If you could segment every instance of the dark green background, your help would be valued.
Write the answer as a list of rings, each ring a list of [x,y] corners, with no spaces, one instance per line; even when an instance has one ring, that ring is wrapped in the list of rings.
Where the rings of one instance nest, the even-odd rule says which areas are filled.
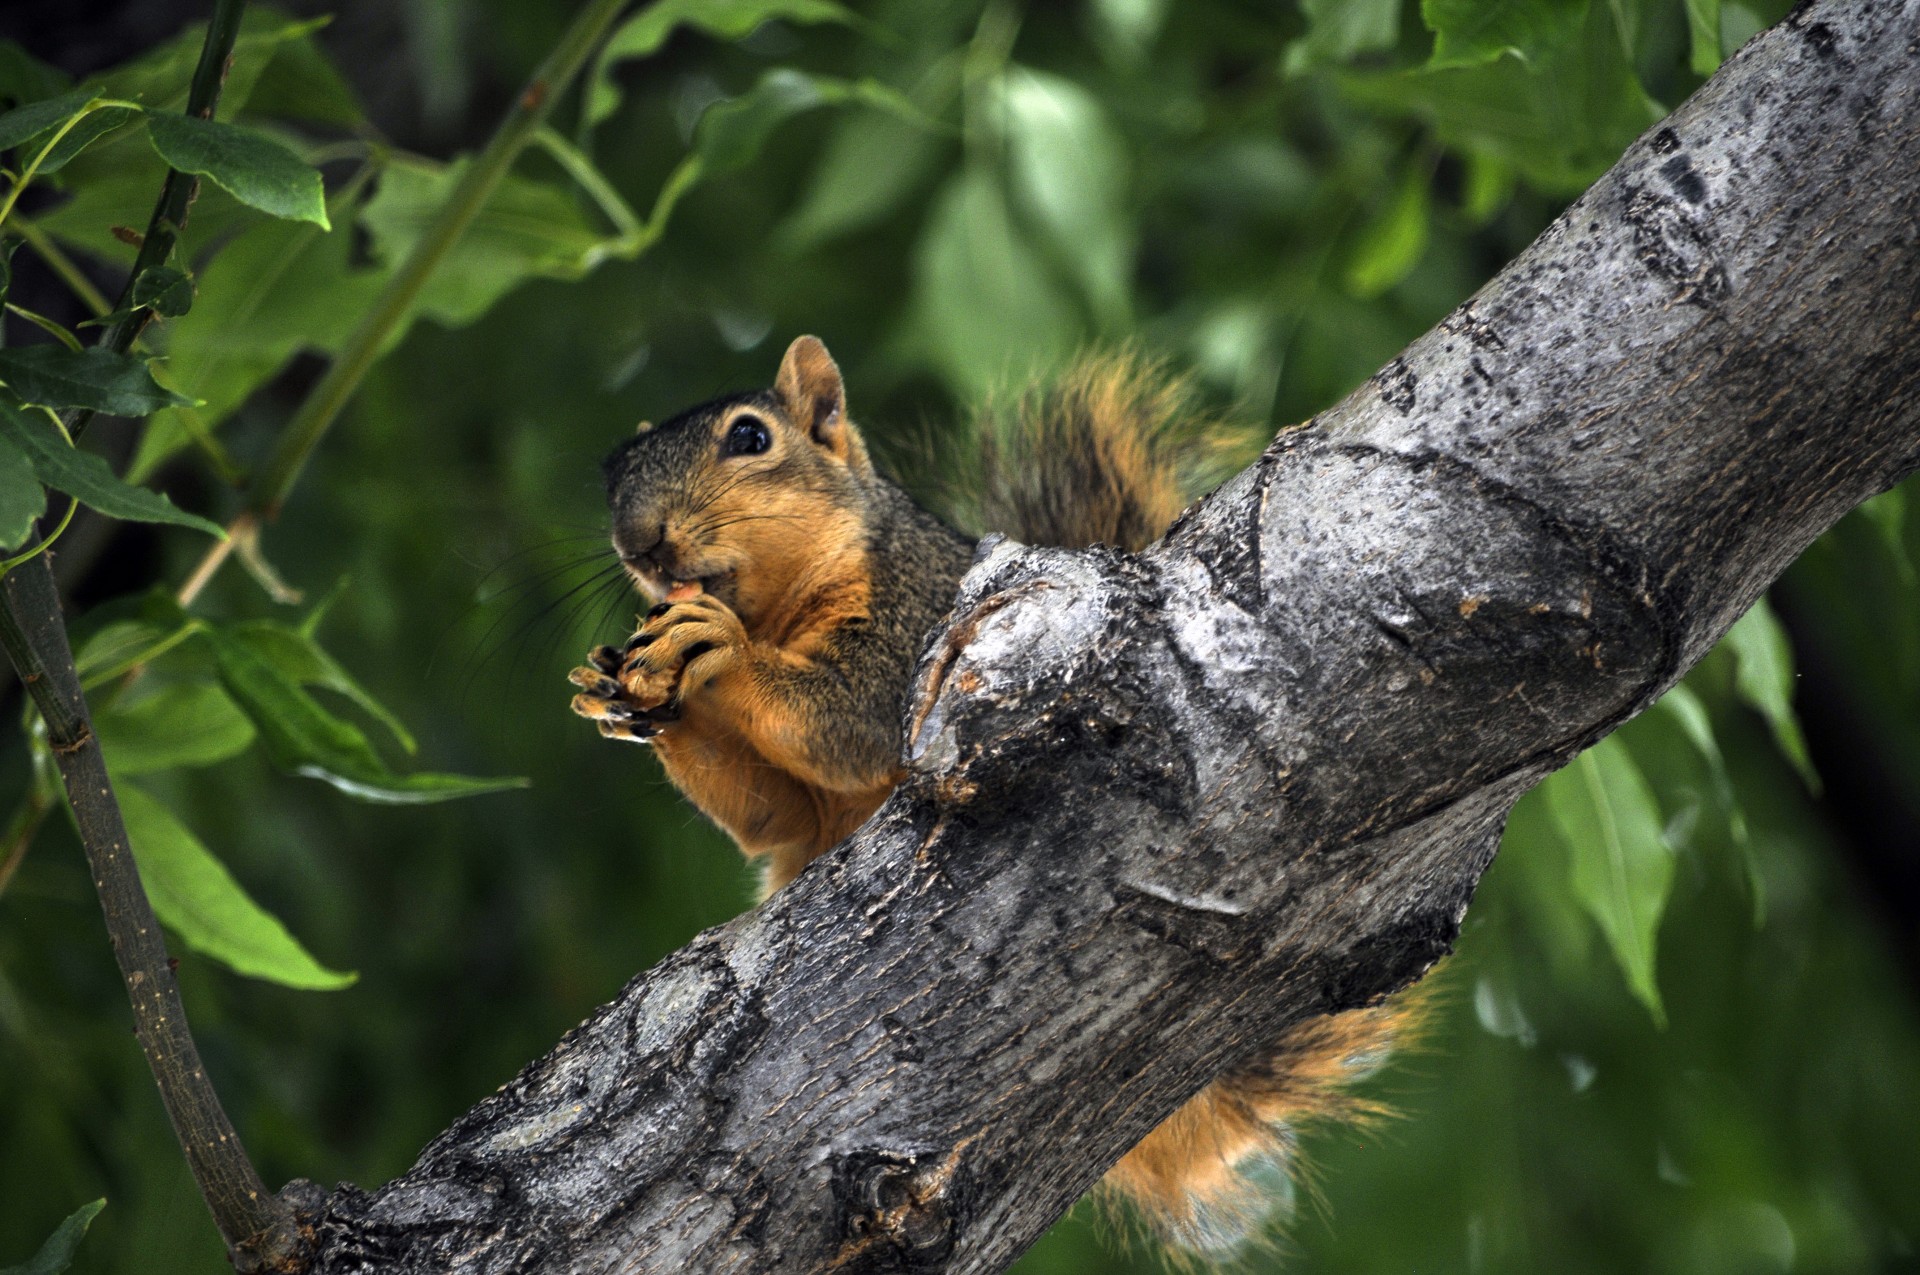
[[[527,791],[414,809],[363,805],[249,756],[151,784],[322,962],[360,972],[351,990],[305,994],[245,979],[184,950],[180,978],[214,1076],[265,1176],[376,1184],[403,1170],[425,1142],[653,961],[751,902],[751,877],[729,846],[666,787],[645,750],[604,743],[567,712],[564,673],[589,643],[624,633],[630,602],[566,591],[605,561],[597,460],[640,419],[769,379],[787,338],[807,330],[827,338],[847,373],[852,411],[897,470],[936,489],[955,413],[985,388],[1087,343],[1131,339],[1191,370],[1209,402],[1269,430],[1333,403],[1511,258],[1643,128],[1700,82],[1686,5],[1657,0],[1274,4],[1108,0],[1091,4],[880,3],[854,25],[773,24],[736,43],[686,31],[618,76],[627,97],[591,143],[608,180],[642,211],[687,147],[690,121],[776,67],[878,81],[911,95],[933,125],[910,126],[861,107],[821,108],[781,124],[742,168],[697,185],[649,254],[513,288],[469,327],[420,323],[369,380],[264,543],[276,568],[313,598],[347,582],[320,633],[331,651],[420,734],[419,768],[529,777]],[[1775,593],[1801,662],[1798,704],[1824,788],[1810,793],[1716,657],[1696,675],[1752,838],[1749,861],[1698,757],[1659,714],[1622,733],[1656,795],[1678,868],[1657,945],[1666,1028],[1657,1027],[1567,885],[1569,846],[1537,798],[1525,802],[1466,922],[1432,1040],[1371,1083],[1405,1115],[1378,1129],[1314,1133],[1292,1218],[1247,1270],[1766,1272],[1920,1270],[1920,1024],[1915,1015],[1920,624],[1902,496],[1823,539]],[[54,819],[0,901],[0,1262],[21,1261],[72,1208],[106,1195],[76,1271],[215,1271],[224,1261],[145,1074],[77,845]],[[575,7],[548,0],[352,5],[319,37],[397,146],[441,159],[476,143]],[[193,11],[25,4],[0,26],[39,57],[86,75],[174,33]],[[203,540],[81,524],[59,566],[77,607],[186,576]],[[1017,81],[1067,103],[1072,154],[1105,155],[1052,213],[1021,200],[1021,127],[1002,88]],[[319,365],[302,355],[221,428],[241,465],[262,458]],[[1084,1205],[1021,1263],[1025,1275],[1157,1269],[1104,1243]],[[189,452],[156,476],[183,506],[223,517],[239,498]],[[230,568],[198,606],[214,618],[292,617]],[[1779,0],[1709,6],[1730,45],[1781,13]],[[68,303],[23,255],[19,295],[50,311]],[[202,262],[223,242],[213,198],[188,240]],[[543,156],[521,164],[598,224]],[[28,765],[16,740],[0,769],[10,802]],[[93,442],[124,458],[136,431],[115,422]],[[344,238],[343,263],[377,259],[379,242]],[[971,222],[946,215],[963,182],[977,202]],[[307,120],[288,135],[319,143],[346,135]],[[318,305],[303,312],[317,333],[344,322]]]

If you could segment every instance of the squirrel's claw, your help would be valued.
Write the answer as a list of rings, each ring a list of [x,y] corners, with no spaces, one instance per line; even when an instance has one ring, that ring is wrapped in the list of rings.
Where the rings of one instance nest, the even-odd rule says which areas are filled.
[[[597,730],[605,738],[641,743],[650,742],[660,729],[659,725],[650,721],[628,722],[609,720],[601,720],[597,722]]]
[[[623,692],[620,684],[607,674],[618,671],[617,667],[613,669],[606,669],[591,655],[594,660],[593,667],[574,668],[567,677],[570,682],[602,700],[617,701],[622,697]]]

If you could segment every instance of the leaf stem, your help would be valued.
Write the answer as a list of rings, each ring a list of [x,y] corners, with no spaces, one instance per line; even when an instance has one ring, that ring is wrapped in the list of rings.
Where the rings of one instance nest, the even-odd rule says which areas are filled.
[[[243,512],[228,523],[226,537],[216,542],[207,552],[178,592],[176,601],[184,609],[189,607],[217,573],[232,552],[242,534],[251,534],[258,523],[252,514]]]
[[[615,255],[621,255],[629,245],[641,241],[645,231],[634,211],[582,152],[553,129],[544,127],[534,134],[534,142],[547,152],[594,201],[621,238],[610,252]]]
[[[0,561],[0,576],[47,550],[67,529],[80,502],[76,498],[69,496],[66,510],[57,526],[29,549]]]
[[[9,191],[0,205],[0,224],[4,224],[22,193],[31,182],[43,162],[79,121],[104,105],[99,99],[95,99],[63,122],[20,174],[13,178]]]
[[[517,97],[486,147],[472,160],[434,218],[297,411],[256,486],[252,507],[270,519],[283,505],[311,455],[389,341],[404,327],[431,275],[477,215],[522,150],[531,140],[629,0],[590,0]]]

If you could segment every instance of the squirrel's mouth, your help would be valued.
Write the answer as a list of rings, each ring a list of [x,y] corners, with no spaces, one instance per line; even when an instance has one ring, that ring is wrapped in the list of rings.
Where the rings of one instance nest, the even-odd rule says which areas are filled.
[[[709,593],[730,604],[731,571],[722,571],[700,576],[675,577],[650,566],[645,566],[629,561],[627,565],[642,593],[655,602],[678,603]]]

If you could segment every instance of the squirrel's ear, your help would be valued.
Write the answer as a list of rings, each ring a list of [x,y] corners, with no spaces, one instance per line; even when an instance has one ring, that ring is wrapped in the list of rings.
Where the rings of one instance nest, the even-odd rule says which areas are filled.
[[[791,420],[809,432],[814,441],[844,459],[849,448],[842,379],[838,368],[822,342],[816,337],[804,335],[795,339],[786,352],[775,381],[775,390],[785,405]]]

